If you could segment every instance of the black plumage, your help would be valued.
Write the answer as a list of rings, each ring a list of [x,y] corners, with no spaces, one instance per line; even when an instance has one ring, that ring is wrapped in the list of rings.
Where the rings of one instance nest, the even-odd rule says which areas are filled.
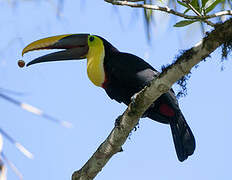
[[[64,50],[39,57],[27,64],[27,66],[38,63],[73,59],[77,60],[87,58],[87,70],[90,80],[96,85],[104,88],[109,97],[120,103],[123,103],[129,105],[134,94],[138,92],[159,74],[154,68],[142,59],[134,55],[128,53],[124,53],[119,51],[102,37],[88,34],[70,34],[66,35],[60,35],[46,38],[33,42],[24,48],[22,54],[35,50],[44,49],[66,49]],[[161,123],[170,124],[172,134],[177,155],[179,160],[183,161],[188,158],[188,156],[192,155],[195,149],[195,139],[180,109],[173,90],[172,89],[160,96],[146,111],[142,117],[147,117]]]
[[[152,80],[159,74],[154,68],[142,59],[134,55],[128,53],[124,53],[119,51],[115,48],[107,41],[105,39],[101,38],[103,40],[105,49],[104,67],[106,79],[103,87],[110,98],[115,100],[120,103],[122,102],[127,105],[131,102],[131,97],[142,89]],[[180,109],[176,98],[173,90],[171,89],[169,92],[162,95],[154,102],[144,114],[144,117],[148,117],[152,119],[161,123],[170,124],[172,134],[177,155],[179,160],[183,161],[188,158],[188,156],[192,155],[195,149],[195,140],[193,134],[186,121]]]

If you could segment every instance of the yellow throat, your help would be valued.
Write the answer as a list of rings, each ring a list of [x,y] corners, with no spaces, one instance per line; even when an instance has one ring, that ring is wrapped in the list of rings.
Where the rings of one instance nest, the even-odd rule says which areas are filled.
[[[105,51],[103,41],[98,37],[89,35],[88,42],[89,50],[87,56],[87,73],[89,78],[92,82],[94,84],[101,87],[104,82],[105,78],[104,66],[103,64],[105,55]]]

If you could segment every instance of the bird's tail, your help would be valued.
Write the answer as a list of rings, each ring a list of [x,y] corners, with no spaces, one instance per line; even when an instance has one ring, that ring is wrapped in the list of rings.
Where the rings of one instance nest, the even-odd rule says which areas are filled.
[[[178,159],[182,162],[188,158],[188,156],[192,155],[195,149],[195,139],[192,132],[185,119],[182,113],[179,110],[174,117],[171,117],[170,122],[171,130],[175,147]]]

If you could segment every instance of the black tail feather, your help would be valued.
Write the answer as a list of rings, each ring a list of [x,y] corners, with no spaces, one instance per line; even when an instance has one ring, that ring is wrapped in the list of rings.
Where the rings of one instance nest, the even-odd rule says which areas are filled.
[[[195,144],[195,139],[192,132],[185,119],[180,109],[174,93],[173,90],[168,91],[170,92],[164,94],[157,99],[149,108],[146,112],[145,112],[143,117],[148,117],[152,119],[161,123],[168,124],[170,124],[172,134],[176,152],[178,159],[182,162],[192,155],[195,149],[196,143]],[[173,116],[170,115],[170,113],[165,114],[165,110],[166,111],[170,110],[168,109],[170,108],[175,112]],[[161,105],[162,105],[164,104],[169,107],[161,111]]]
[[[178,159],[182,162],[188,158],[188,156],[192,155],[195,149],[195,139],[191,130],[184,118],[184,117],[180,111],[177,114],[176,112],[176,116],[171,118],[170,121],[171,130],[175,147]]]

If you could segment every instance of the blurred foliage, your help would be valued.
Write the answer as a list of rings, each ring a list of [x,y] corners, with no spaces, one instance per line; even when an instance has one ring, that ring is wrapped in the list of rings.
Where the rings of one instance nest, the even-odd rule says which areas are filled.
[[[232,0],[128,0],[128,2],[132,2],[141,4],[158,5],[164,7],[168,7],[175,10],[176,11],[183,13],[187,15],[196,15],[192,9],[193,8],[201,15],[203,16],[208,15],[212,13],[218,12],[226,10],[231,10],[232,8]],[[62,13],[63,7],[66,0],[0,0],[0,5],[1,3],[2,2],[6,2],[13,7],[20,3],[31,1],[35,1],[36,2],[41,1],[45,1],[51,4],[54,8],[56,12],[57,18],[58,16],[59,18]],[[154,17],[155,14],[153,10],[149,9],[143,9],[144,25],[147,35],[147,36],[150,41],[151,32],[151,28],[155,18]],[[195,22],[200,22],[200,24],[199,28],[204,32],[206,25],[203,20],[181,20],[174,25],[174,27],[181,27],[189,25]],[[218,23],[219,22],[223,21],[225,16],[222,16],[218,18],[214,18],[214,22]],[[175,20],[176,22],[177,18],[175,16],[171,15]],[[86,0],[80,0],[83,4]],[[123,1],[125,0],[121,0],[119,1]],[[191,6],[192,8],[189,7]]]
[[[162,7],[167,6],[179,12],[189,15],[196,15],[190,7],[191,6],[198,12],[203,16],[208,15],[212,13],[218,12],[226,10],[231,10],[232,8],[232,0],[143,0],[136,3],[146,4],[150,4],[164,6]],[[152,23],[154,19],[154,11],[153,11],[149,9],[143,9],[144,13],[145,26],[147,34],[148,39],[150,39],[150,30]],[[178,22],[173,26],[176,27],[181,27],[189,25],[195,22],[200,22],[200,26],[199,26],[204,33],[206,24],[201,20],[183,20]],[[218,19],[216,21],[214,20],[216,23],[223,21],[224,16],[222,16],[214,19]]]

